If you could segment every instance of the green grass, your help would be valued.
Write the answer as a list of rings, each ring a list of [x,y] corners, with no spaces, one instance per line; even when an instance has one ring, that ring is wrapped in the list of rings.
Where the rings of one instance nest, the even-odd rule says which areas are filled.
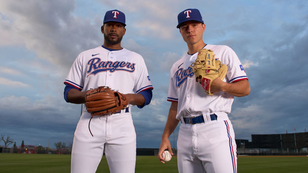
[[[238,158],[238,172],[241,173],[307,173],[308,171],[308,157],[306,156],[247,156],[249,157],[244,156]]]
[[[37,154],[0,154],[0,172],[3,173],[47,173],[51,172],[64,173],[69,173],[70,169],[70,155],[59,155]],[[278,156],[274,157],[268,156],[242,156],[238,158],[238,173],[304,173],[308,172],[308,157],[291,157]],[[169,162],[165,164],[161,164],[156,156],[137,156],[136,173],[177,173],[177,169],[176,156]],[[109,171],[105,156],[102,161],[98,168],[98,173],[108,173]]]

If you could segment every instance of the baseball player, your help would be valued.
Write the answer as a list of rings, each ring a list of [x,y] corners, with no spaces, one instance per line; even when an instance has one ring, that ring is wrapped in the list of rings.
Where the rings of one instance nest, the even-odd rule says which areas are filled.
[[[233,173],[237,172],[237,164],[236,147],[234,131],[228,115],[231,111],[231,107],[235,96],[240,97],[250,94],[250,87],[247,76],[237,56],[233,50],[227,46],[205,44],[202,37],[206,27],[198,9],[186,9],[178,14],[178,28],[185,42],[187,43],[188,51],[181,59],[174,63],[170,71],[170,83],[168,95],[168,100],[171,104],[160,147],[158,157],[163,164],[164,161],[161,155],[163,151],[167,149],[172,153],[169,137],[177,126],[181,121],[178,137],[177,146],[178,171],[181,173]],[[199,50],[208,49],[213,51],[216,59],[220,60],[222,64],[227,65],[228,69],[226,76],[223,80],[216,78],[213,82],[211,86],[212,95],[208,95],[203,87],[197,82],[190,65],[195,61]]]
[[[136,152],[136,135],[131,113],[131,106],[136,105],[141,108],[150,103],[152,96],[152,86],[144,60],[142,56],[136,53],[121,47],[121,41],[126,31],[125,14],[118,10],[111,10],[106,12],[101,30],[104,36],[104,41],[103,45],[80,53],[72,65],[65,82],[64,96],[66,101],[72,103],[81,104],[85,103],[86,91],[102,86],[109,87],[122,93],[126,96],[128,103],[126,108],[115,114],[103,116],[93,116],[84,109],[76,128],[74,135],[71,159],[71,173],[95,173],[103,155],[105,153],[109,167],[111,173],[130,173],[135,172]],[[91,127],[91,134],[89,130],[89,124]],[[91,124],[88,123],[91,118]]]

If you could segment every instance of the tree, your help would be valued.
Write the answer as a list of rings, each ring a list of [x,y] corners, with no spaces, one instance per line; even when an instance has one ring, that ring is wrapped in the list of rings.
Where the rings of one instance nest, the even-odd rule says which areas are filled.
[[[38,147],[37,145],[37,150],[44,150],[44,147],[40,145]]]
[[[13,143],[14,143],[14,140],[8,136],[7,137],[5,140],[5,135],[1,135],[1,140],[4,142],[5,146],[4,147],[6,148]]]
[[[61,146],[61,149],[66,149],[67,147],[65,142],[63,142]]]
[[[22,140],[21,147],[22,151],[24,148],[24,140]]]
[[[67,148],[66,143],[64,142],[56,142],[58,143],[54,143],[54,147],[55,145],[56,149],[61,149],[59,150]]]
[[[57,149],[61,149],[62,145],[62,142],[56,142],[58,143],[54,143],[54,145],[56,148]]]
[[[66,149],[66,143],[65,142],[61,143],[63,142],[58,142],[53,144],[55,145],[55,146],[58,151],[62,153],[62,149]]]

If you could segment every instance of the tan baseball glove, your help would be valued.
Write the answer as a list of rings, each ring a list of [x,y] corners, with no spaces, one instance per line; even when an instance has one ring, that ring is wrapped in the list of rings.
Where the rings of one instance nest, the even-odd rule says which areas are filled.
[[[212,50],[206,49],[201,49],[198,54],[197,58],[193,64],[192,62],[191,68],[192,68],[196,78],[196,82],[199,82],[205,90],[207,94],[212,95],[214,94],[211,91],[211,85],[213,81],[217,78],[219,78],[222,80],[225,78],[228,68],[225,64],[222,64],[220,60],[215,60],[215,55]]]
[[[121,93],[113,90],[108,87],[103,86],[95,89],[92,89],[88,91],[87,90],[85,102],[86,100],[85,106],[87,107],[87,111],[93,116],[100,116],[113,114],[119,112],[127,106],[128,104],[126,97]]]

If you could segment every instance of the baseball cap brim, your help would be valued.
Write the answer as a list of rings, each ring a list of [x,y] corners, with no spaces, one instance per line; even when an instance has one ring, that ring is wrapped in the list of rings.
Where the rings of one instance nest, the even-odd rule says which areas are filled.
[[[185,21],[177,25],[177,28],[180,28],[184,23],[192,21],[197,22],[199,22],[203,24],[205,23],[203,21],[193,20],[188,20],[186,21]]]

